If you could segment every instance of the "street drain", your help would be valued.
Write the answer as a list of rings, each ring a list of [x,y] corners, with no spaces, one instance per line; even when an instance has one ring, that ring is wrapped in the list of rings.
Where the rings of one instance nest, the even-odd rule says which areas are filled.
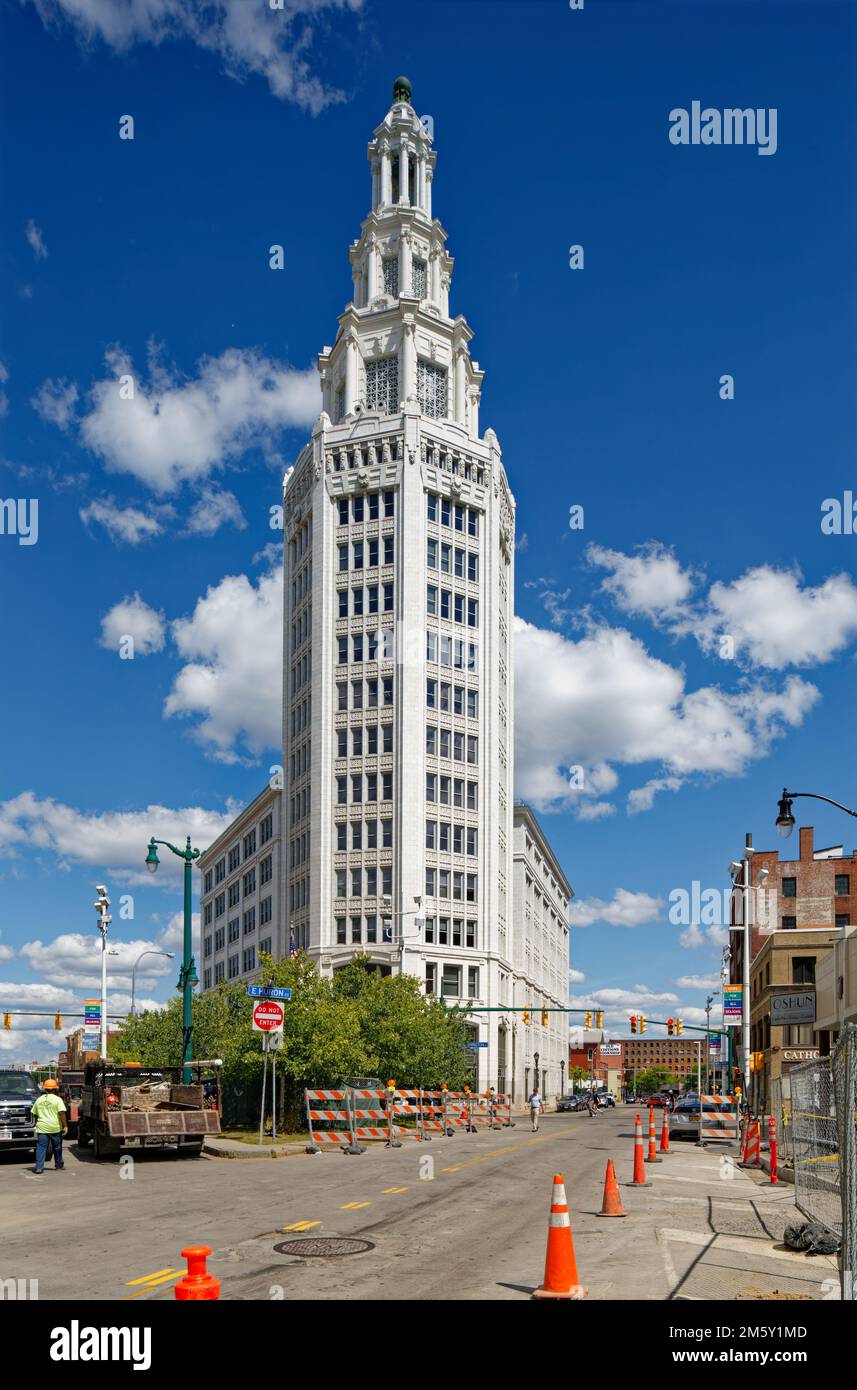
[[[274,1251],[279,1254],[303,1257],[328,1258],[364,1253],[375,1248],[374,1243],[363,1239],[347,1238],[310,1238],[284,1241],[274,1246]]]

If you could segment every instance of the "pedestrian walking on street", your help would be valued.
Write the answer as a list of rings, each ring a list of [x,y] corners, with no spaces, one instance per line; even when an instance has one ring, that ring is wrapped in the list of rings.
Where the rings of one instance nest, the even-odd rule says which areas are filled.
[[[530,1095],[528,1103],[530,1108],[531,1128],[534,1133],[538,1131],[540,1114],[543,1109],[543,1102],[538,1087],[535,1087]]]
[[[590,1091],[586,1102],[588,1113],[590,1118],[597,1112],[598,1106],[594,1093]]]
[[[56,1171],[63,1171],[64,1165],[62,1146],[62,1138],[67,1132],[66,1105],[58,1094],[58,1083],[54,1078],[48,1078],[43,1084],[42,1092],[31,1108],[36,1121],[36,1148],[34,1173],[43,1174],[46,1158],[53,1152]]]

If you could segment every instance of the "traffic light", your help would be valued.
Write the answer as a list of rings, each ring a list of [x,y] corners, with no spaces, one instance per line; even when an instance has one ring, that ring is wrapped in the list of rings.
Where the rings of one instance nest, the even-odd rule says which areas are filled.
[[[522,1018],[524,1024],[529,1025],[531,1021],[531,1014],[529,1008],[525,1008],[523,1011]]]
[[[637,1033],[637,1015],[630,1015],[630,1023],[632,1035]]]
[[[640,1015],[639,1018],[639,1030],[641,1034],[644,1034],[646,1030],[646,1020],[645,1016]]]
[[[585,1015],[585,1024],[586,1028],[592,1028],[592,1011],[587,1011]]]
[[[4,1030],[11,1030],[11,1013],[7,1012],[4,1012],[3,1017],[3,1026]]]
[[[603,1010],[598,1010],[596,1013],[596,1027],[599,1029],[603,1029],[604,1023],[604,1014]]]
[[[681,1018],[677,1017],[675,1021],[675,1030],[677,1036],[681,1036],[683,1031],[683,1022]]]
[[[55,1016],[54,1026],[57,1031],[62,1031],[62,1016],[58,1012]]]
[[[671,1017],[669,1017],[666,1022],[669,1036],[673,1036],[674,1032],[675,1020]]]
[[[549,1023],[549,1017],[548,1010],[544,1007],[541,1011],[541,1025],[543,1028],[547,1028]]]
[[[764,1054],[761,1052],[754,1052],[750,1054],[750,1071],[756,1073],[764,1071]]]

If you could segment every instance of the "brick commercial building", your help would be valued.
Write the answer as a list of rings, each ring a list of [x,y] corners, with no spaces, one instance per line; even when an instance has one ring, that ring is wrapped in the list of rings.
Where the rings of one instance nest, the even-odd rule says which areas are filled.
[[[699,1038],[675,1038],[632,1035],[631,1037],[611,1040],[622,1047],[622,1068],[627,1088],[634,1089],[635,1077],[654,1067],[668,1069],[681,1083],[687,1078],[696,1079],[698,1068],[698,1059],[701,1043]],[[701,1067],[704,1074],[705,1067],[704,1050],[701,1057]]]
[[[751,1052],[762,1052],[765,1069],[753,1078],[755,1100],[762,1106],[770,1096],[770,1081],[786,1074],[790,1066],[828,1050],[847,1012],[838,998],[837,974],[845,976],[845,963],[853,958],[851,935],[857,916],[857,855],[846,856],[841,844],[815,850],[813,826],[799,828],[799,858],[781,861],[777,850],[756,850],[753,856],[750,989]],[[824,1016],[811,1021],[781,1025],[772,1022],[771,996],[791,993],[815,995],[817,979],[824,980]],[[743,930],[732,931],[730,978],[739,983],[743,976]],[[738,889],[733,896],[732,925],[741,926],[741,893]],[[735,1029],[736,1060],[743,1070],[740,1027]],[[760,888],[761,871],[768,869],[767,884]]]

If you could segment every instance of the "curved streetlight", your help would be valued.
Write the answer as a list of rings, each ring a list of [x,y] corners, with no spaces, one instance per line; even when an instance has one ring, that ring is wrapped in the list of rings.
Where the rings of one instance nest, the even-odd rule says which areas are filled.
[[[793,793],[784,788],[782,797],[778,803],[778,815],[776,821],[777,834],[782,838],[788,838],[794,829],[795,821],[792,811],[792,803],[795,798],[807,798],[818,799],[839,809],[853,817],[857,818],[857,810],[853,810],[830,798],[819,794],[809,793]]]
[[[153,954],[164,956],[173,960],[176,953],[154,949],[147,949],[138,956],[132,968],[132,984],[131,1005],[130,1012],[131,1016],[135,1016],[135,981],[137,965],[146,955]]]
[[[192,868],[194,861],[200,857],[200,850],[193,848],[188,835],[185,850],[180,850],[167,841],[150,838],[145,864],[151,873],[156,873],[160,863],[156,846],[161,845],[167,848],[184,862],[184,908],[183,959],[177,987],[183,992],[183,1084],[191,1084],[191,1064],[193,1057],[193,1042],[192,989],[199,981],[192,952]]]

